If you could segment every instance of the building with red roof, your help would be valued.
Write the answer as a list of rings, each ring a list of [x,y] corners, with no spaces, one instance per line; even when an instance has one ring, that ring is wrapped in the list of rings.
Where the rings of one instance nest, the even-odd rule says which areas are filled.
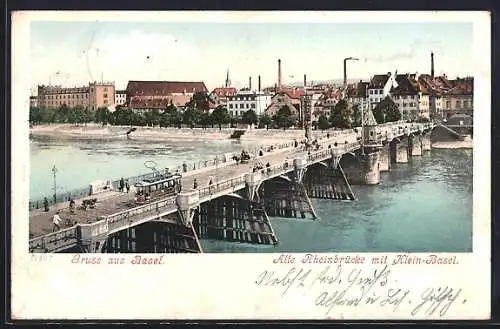
[[[137,111],[160,110],[164,110],[167,106],[172,105],[179,107],[183,107],[192,97],[195,93],[202,92],[208,92],[204,82],[191,82],[169,81],[134,81],[129,81],[126,89],[127,99],[127,106],[132,109]]]

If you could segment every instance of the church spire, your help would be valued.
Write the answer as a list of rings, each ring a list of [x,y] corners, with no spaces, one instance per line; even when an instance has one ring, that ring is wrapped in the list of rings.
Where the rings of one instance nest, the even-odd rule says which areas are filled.
[[[231,86],[231,82],[229,76],[229,69],[227,69],[227,73],[226,77],[225,86],[226,88]]]

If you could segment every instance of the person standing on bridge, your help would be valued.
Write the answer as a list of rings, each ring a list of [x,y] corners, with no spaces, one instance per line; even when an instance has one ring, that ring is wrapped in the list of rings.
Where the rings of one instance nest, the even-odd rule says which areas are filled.
[[[44,200],[43,205],[44,203],[44,211],[47,212],[49,211],[49,203],[47,198],[45,196]]]
[[[59,215],[59,211],[58,211],[54,214],[53,219],[53,223],[54,225],[53,230],[52,232],[56,231],[56,227],[58,232],[60,229],[59,223],[62,221]]]
[[[129,180],[127,179],[125,183],[126,192],[129,193],[130,189]]]
[[[124,179],[123,176],[120,180],[119,185],[119,191],[122,192],[124,191],[125,181],[124,183]]]
[[[198,187],[197,179],[195,178],[193,182],[193,189],[195,189],[195,191]]]

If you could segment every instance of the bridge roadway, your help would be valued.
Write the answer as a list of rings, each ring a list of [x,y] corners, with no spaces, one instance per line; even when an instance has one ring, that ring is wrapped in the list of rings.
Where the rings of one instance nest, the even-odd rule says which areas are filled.
[[[95,195],[76,200],[76,208],[74,214],[70,213],[68,206],[69,202],[51,207],[49,212],[46,212],[41,209],[37,209],[30,212],[29,221],[30,237],[35,237],[46,234],[51,233],[53,228],[52,219],[57,210],[63,222],[61,227],[65,228],[64,222],[68,219],[74,224],[91,224],[101,219],[106,216],[122,212],[128,209],[134,208],[134,194],[132,189],[129,193],[114,191],[103,192]],[[299,156],[303,156],[305,153],[302,143],[299,147],[289,152],[277,151],[264,153],[264,155],[256,158],[254,156],[247,164],[233,164],[218,168],[217,166],[203,172],[195,174],[184,174],[181,179],[182,191],[192,190],[194,178],[197,180],[199,188],[207,187],[210,175],[214,177],[214,185],[228,178],[236,177],[252,171],[255,162],[258,161],[264,165],[268,162],[272,165],[282,164],[288,159],[292,159]],[[345,143],[345,141],[352,142],[356,140],[356,135],[351,129],[348,133],[344,132],[331,133],[333,136],[329,139],[324,138],[318,140],[320,145],[332,144],[336,141]],[[90,199],[97,197],[98,201],[95,208],[90,208],[81,211],[78,207],[83,199]]]
[[[128,204],[133,198],[132,194],[113,192],[116,193],[98,203],[96,209],[84,211],[80,211],[78,222],[82,236],[90,237],[98,240],[121,230],[163,217],[162,221],[170,221],[163,216],[177,212],[176,195],[144,205],[133,208]],[[358,139],[360,134],[352,130],[333,133],[330,139],[324,138],[318,141],[321,147],[310,154],[301,146],[288,152],[279,152],[269,153],[257,158],[263,164],[269,162],[271,165],[270,172],[265,174],[264,179],[269,179],[294,170],[293,158],[306,157],[307,164],[314,163],[330,158],[333,152],[339,155],[359,149],[361,145]],[[195,191],[192,189],[193,179],[197,179],[199,186],[198,190],[200,203],[245,188],[245,174],[251,172],[255,163],[252,158],[248,164],[232,164],[221,169],[213,168],[205,172],[182,177],[183,191]],[[51,212],[30,216],[30,229],[33,221],[38,221],[39,232],[37,237],[30,240],[30,250],[47,250],[52,253],[75,245],[77,238],[77,227],[73,226],[54,233],[49,233],[53,226],[51,219],[54,211]],[[434,124],[409,124],[402,122],[377,126],[377,138],[380,142],[389,141],[396,137],[412,133],[421,132],[425,129],[433,128]],[[223,174],[225,180],[219,179],[210,189],[208,185],[209,176],[214,176]],[[61,217],[64,221],[65,216],[72,216],[66,208],[65,212],[61,212]],[[68,241],[62,245],[61,241]],[[328,144],[332,149],[326,148]]]

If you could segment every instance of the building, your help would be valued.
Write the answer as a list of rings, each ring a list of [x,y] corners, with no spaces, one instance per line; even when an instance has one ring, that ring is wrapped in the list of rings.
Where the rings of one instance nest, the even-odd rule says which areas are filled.
[[[427,103],[426,112],[421,112],[421,104],[422,94],[415,74],[398,74],[395,79],[397,83],[397,87],[391,89],[391,96],[393,100],[398,106],[403,120],[416,120],[420,117],[429,117],[428,94],[427,95]]]
[[[116,90],[115,95],[115,104],[116,106],[120,105],[122,106],[126,104],[127,97],[126,90]]]
[[[100,107],[108,107],[114,105],[115,89],[114,82],[94,82],[90,82],[88,86],[67,88],[59,86],[46,86],[42,85],[38,86],[38,104],[40,108],[58,108],[62,106],[66,106],[71,108],[81,106],[81,107],[95,111]]]
[[[379,102],[385,98],[383,94],[383,90],[388,80],[391,75],[390,71],[388,74],[380,75],[374,75],[370,81],[368,85],[368,100],[370,108],[374,109]]]
[[[38,106],[38,97],[36,96],[30,96],[30,108],[37,108]]]
[[[215,104],[225,106],[227,107],[228,103],[228,98],[237,94],[237,89],[233,87],[218,87],[220,88],[216,88],[211,92],[210,97]]]
[[[127,85],[126,92],[127,98],[126,105],[133,110],[138,111],[160,110],[164,110],[170,105],[178,107],[183,107],[192,98],[195,93],[202,92],[208,92],[204,82],[190,82],[168,81],[129,81]]]
[[[254,110],[258,117],[259,116],[263,115],[265,111],[271,103],[271,95],[262,91],[252,91],[248,89],[242,89],[234,95],[227,97],[227,105],[228,113],[232,116],[241,116],[245,112],[249,110]]]
[[[266,109],[264,113],[271,117],[275,115],[280,108],[286,105],[289,107],[293,115],[297,116],[297,118],[301,119],[301,97],[305,95],[304,89],[300,88],[286,88],[282,87],[280,91],[276,92],[271,98],[269,106]]]
[[[459,78],[450,81],[451,86],[452,84],[452,88],[443,93],[444,111],[445,115],[448,116],[455,114],[462,114],[473,115],[473,94],[474,82],[473,77],[468,77],[464,78]]]
[[[370,109],[368,98],[368,92],[369,82],[364,82],[360,80],[360,81],[354,84],[349,85],[346,91],[346,97],[348,102],[354,105],[360,106],[360,110],[366,111]]]

